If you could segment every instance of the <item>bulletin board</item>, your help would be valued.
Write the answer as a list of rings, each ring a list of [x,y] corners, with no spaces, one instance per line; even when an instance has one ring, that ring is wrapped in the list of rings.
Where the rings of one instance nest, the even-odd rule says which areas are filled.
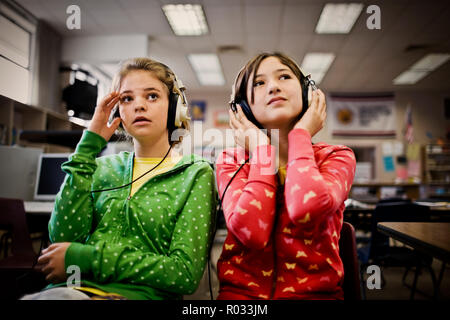
[[[395,138],[396,134],[396,123],[395,102],[394,95],[359,96],[339,95],[329,95],[327,100],[327,104],[329,119],[329,127],[333,136],[374,136],[391,138]]]

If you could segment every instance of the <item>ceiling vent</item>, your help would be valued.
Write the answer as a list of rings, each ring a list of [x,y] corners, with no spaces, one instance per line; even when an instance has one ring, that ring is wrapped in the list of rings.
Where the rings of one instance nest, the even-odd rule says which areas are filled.
[[[241,46],[237,45],[225,45],[217,47],[217,50],[219,54],[232,53],[243,53],[243,50]]]

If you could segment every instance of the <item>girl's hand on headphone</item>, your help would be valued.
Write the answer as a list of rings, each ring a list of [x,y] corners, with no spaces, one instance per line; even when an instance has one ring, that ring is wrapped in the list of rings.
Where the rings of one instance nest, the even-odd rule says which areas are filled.
[[[322,129],[325,123],[326,115],[326,105],[325,96],[323,92],[319,89],[312,92],[312,100],[311,104],[308,109],[300,120],[295,124],[294,129],[300,128],[307,130],[310,134],[311,138],[318,132]]]
[[[103,98],[97,106],[94,113],[93,117],[88,128],[88,130],[97,134],[103,137],[107,141],[109,140],[116,130],[120,124],[121,120],[120,118],[115,118],[111,124],[107,124],[112,110],[119,100],[119,96],[120,96],[118,92],[112,92]]]
[[[233,130],[235,142],[240,146],[245,149],[252,153],[259,145],[270,145],[270,140],[268,136],[250,121],[246,117],[242,110],[240,105],[237,105],[237,114],[230,110],[229,109],[230,121],[230,125]]]

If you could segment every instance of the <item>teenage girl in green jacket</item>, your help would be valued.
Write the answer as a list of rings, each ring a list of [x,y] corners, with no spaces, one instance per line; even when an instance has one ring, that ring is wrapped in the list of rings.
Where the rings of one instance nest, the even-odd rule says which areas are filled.
[[[48,281],[54,284],[49,287],[67,287],[68,281],[74,279],[66,270],[79,270],[81,283],[74,287],[70,284],[66,290],[82,294],[87,298],[111,297],[133,299],[176,299],[195,291],[203,274],[209,248],[216,195],[213,171],[207,161],[195,155],[180,156],[172,147],[176,129],[188,129],[187,106],[182,86],[168,66],[143,57],[124,62],[113,82],[113,92],[104,98],[96,108],[88,129],[83,135],[74,153],[61,167],[67,174],[56,200],[49,224],[49,232],[52,245],[43,250],[38,262]],[[134,151],[96,158],[120,124],[133,139]],[[109,115],[117,104],[120,116],[108,124]]]

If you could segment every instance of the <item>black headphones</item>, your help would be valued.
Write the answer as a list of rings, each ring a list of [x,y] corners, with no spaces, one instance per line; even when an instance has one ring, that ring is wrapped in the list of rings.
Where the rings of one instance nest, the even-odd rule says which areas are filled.
[[[232,92],[231,99],[229,103],[232,110],[235,114],[237,111],[236,104],[239,104],[248,120],[255,124],[259,129],[265,129],[255,118],[247,101],[246,96],[247,83],[243,80],[244,76],[240,77],[244,69],[241,69],[236,78],[234,84],[232,88]],[[312,91],[317,89],[315,81],[311,79],[311,75],[306,76],[306,78],[301,70],[301,77],[300,81],[302,89],[302,101],[303,107],[301,112],[298,117],[299,120],[304,114],[310,105],[312,101]],[[238,84],[239,79],[240,83]]]
[[[172,132],[177,128],[182,128],[183,122],[190,120],[188,113],[188,103],[184,92],[186,88],[169,67],[161,63],[161,64],[172,77],[173,79],[173,88],[169,95],[169,104],[168,111],[167,126],[169,133],[169,141]],[[113,117],[120,117],[119,108],[117,104]],[[123,128],[122,124],[119,125]]]

